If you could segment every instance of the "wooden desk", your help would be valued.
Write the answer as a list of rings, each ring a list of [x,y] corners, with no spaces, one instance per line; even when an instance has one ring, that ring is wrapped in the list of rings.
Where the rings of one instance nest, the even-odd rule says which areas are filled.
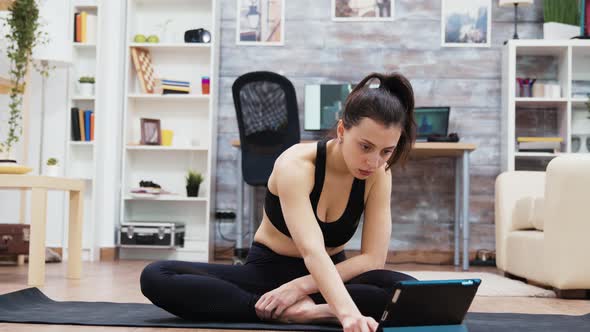
[[[470,152],[476,150],[476,145],[474,144],[458,142],[457,143],[449,142],[416,142],[410,154],[412,157],[421,158],[444,157],[455,157],[462,156],[465,151]],[[233,147],[240,148],[241,146],[239,139],[234,139],[231,143]],[[302,140],[301,143],[311,143],[317,141],[311,140]]]
[[[450,157],[455,158],[455,209],[454,232],[454,262],[455,266],[459,266],[460,262],[460,235],[461,231],[463,235],[463,249],[462,262],[463,270],[469,270],[469,192],[470,188],[469,161],[469,154],[477,148],[475,144],[456,142],[458,143],[444,142],[416,142],[409,156],[415,159],[423,159],[439,157]],[[238,237],[237,237],[236,248],[242,248],[242,231],[244,184],[242,174],[240,141],[236,139],[231,142],[232,146],[239,149],[239,155],[237,159],[237,173],[239,186],[236,219]],[[251,212],[253,208],[253,187],[247,193]],[[250,221],[249,235],[253,238],[254,230]],[[301,143],[314,142],[309,140],[305,140]]]
[[[84,181],[79,179],[29,175],[12,175],[0,174],[0,189],[31,189],[32,193],[31,206],[31,222],[29,252],[28,285],[35,286],[43,286],[45,279],[45,246],[46,224],[47,190],[61,190],[70,192],[69,205],[68,254],[68,261],[67,278],[79,279],[81,275],[83,207],[84,195]]]

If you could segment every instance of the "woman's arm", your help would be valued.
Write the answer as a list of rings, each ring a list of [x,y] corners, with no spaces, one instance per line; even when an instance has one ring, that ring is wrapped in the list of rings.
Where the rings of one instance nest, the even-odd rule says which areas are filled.
[[[303,259],[315,283],[334,313],[341,322],[348,316],[360,316],[360,312],[347,291],[337,270],[325,249],[323,235],[315,217],[309,198],[309,194],[313,188],[314,170],[313,165],[304,161],[294,160],[283,160],[275,165],[277,169],[277,185],[282,211],[291,236]]]
[[[378,173],[378,177],[369,192],[365,209],[365,214],[363,226],[361,245],[361,253],[336,265],[336,268],[343,282],[345,282],[363,273],[371,270],[384,268],[388,251],[391,233],[391,212],[390,201],[392,184],[390,171],[383,170]],[[291,286],[295,287],[303,294],[312,294],[318,292],[318,286],[310,274],[291,281]]]

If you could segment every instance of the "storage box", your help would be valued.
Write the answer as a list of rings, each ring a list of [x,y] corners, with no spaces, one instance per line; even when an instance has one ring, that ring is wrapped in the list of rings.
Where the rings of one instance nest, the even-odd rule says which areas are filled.
[[[184,247],[185,227],[183,223],[167,222],[129,222],[120,224],[117,242],[120,247],[137,248],[165,248]]]
[[[20,255],[22,254],[27,255],[29,252],[30,230],[30,225],[26,224],[0,224],[0,255]]]

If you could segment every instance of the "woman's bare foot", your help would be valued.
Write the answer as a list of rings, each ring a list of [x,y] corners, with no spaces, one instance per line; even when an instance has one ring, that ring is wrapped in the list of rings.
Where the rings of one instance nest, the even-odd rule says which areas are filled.
[[[278,321],[286,323],[298,323],[302,324],[307,323],[332,322],[338,322],[338,321],[327,304],[317,304],[308,296],[305,297],[289,307],[277,318]]]

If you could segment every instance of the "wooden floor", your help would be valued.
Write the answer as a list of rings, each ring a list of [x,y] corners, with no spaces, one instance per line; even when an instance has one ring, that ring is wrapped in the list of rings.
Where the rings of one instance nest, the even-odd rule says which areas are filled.
[[[63,301],[67,300],[86,301],[135,302],[150,303],[142,294],[139,287],[139,276],[147,261],[115,261],[117,262],[83,263],[83,278],[79,280],[70,280],[65,278],[66,264],[56,263],[46,265],[46,285],[40,288],[44,293],[54,300]],[[590,313],[590,301],[584,300],[567,300],[540,298],[508,297],[476,297],[469,311],[476,312],[501,312],[580,315]],[[0,266],[0,294],[27,288],[27,265],[23,266]],[[79,326],[4,324],[0,323],[0,331],[37,331],[42,332],[57,331],[78,331],[83,328]],[[195,331],[195,329],[132,328],[106,327],[83,327],[84,331],[139,331],[143,332],[160,331]],[[402,265],[387,265],[391,270],[431,270],[452,271],[456,268],[451,266],[404,264]],[[499,273],[493,268],[474,267],[470,270]],[[220,332],[224,330],[199,330],[203,331]]]

